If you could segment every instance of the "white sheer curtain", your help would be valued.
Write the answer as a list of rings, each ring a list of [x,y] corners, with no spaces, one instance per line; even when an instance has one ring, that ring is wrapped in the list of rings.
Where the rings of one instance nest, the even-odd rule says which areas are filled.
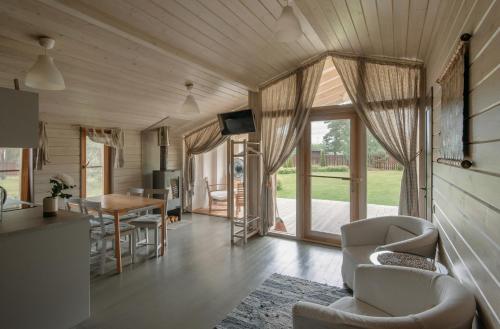
[[[192,197],[194,192],[195,168],[194,155],[201,154],[209,151],[226,141],[227,137],[221,135],[218,121],[214,121],[192,132],[184,137],[185,154],[184,165],[184,185],[183,202],[184,208],[191,212],[192,208]]]
[[[221,145],[205,153],[197,155],[194,158],[195,165],[194,176],[194,191],[192,199],[192,209],[204,208],[208,208],[208,194],[206,188],[205,178],[207,178],[210,184],[222,184],[226,185],[227,179],[227,143],[222,143]]]
[[[418,123],[419,113],[422,109],[423,80],[422,65],[417,63],[413,64],[405,64],[355,57],[333,56],[333,61],[355,108],[361,119],[373,135],[392,157],[402,164],[404,168],[400,191],[399,214],[404,215],[419,216],[418,197],[418,185],[416,160],[418,155]]]
[[[295,147],[303,132],[304,128],[308,121],[309,115],[319,84],[325,61],[325,57],[317,61],[266,87],[261,90],[262,108],[261,139],[263,158],[262,216],[263,220],[262,233],[266,234],[274,222],[275,214],[275,184],[272,178],[274,174],[284,162]]]

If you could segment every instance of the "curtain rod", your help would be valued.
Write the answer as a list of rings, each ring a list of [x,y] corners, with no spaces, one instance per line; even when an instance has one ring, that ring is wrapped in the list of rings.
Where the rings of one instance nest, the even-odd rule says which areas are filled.
[[[265,88],[270,85],[295,73],[299,70],[307,66],[311,65],[325,57],[331,56],[334,57],[352,58],[363,59],[371,61],[378,62],[382,64],[389,64],[407,66],[423,66],[423,61],[419,60],[414,60],[390,57],[388,56],[368,56],[358,55],[353,53],[334,51],[327,51],[309,58],[301,62],[298,66],[291,70],[285,72],[265,81],[259,85],[259,89]]]
[[[104,130],[119,129],[123,130],[122,128],[116,127],[99,127],[83,125],[73,124],[72,127],[83,128],[87,129],[100,130]]]

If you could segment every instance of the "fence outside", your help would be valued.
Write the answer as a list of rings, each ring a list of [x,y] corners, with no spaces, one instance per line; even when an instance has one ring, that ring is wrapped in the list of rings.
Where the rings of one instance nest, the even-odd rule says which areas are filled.
[[[350,162],[349,156],[344,155],[324,154],[323,155],[318,151],[313,151],[311,155],[311,164],[314,166],[349,166]],[[375,155],[368,155],[367,163],[367,167],[372,169],[387,170],[403,170],[402,166],[393,158],[389,156],[382,156],[377,154]],[[296,167],[296,155],[291,155],[287,161],[284,166],[287,167]]]

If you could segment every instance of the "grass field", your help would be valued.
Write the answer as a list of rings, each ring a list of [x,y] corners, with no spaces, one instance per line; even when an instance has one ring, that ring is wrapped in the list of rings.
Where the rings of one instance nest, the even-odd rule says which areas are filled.
[[[8,175],[10,176],[0,177],[0,186],[4,187],[7,191],[9,197],[18,198],[19,198],[20,188],[20,177],[18,176],[12,175]]]
[[[397,206],[399,202],[400,187],[402,171],[381,171],[369,170],[367,181],[367,203],[372,204]],[[349,182],[336,179],[313,177],[311,186],[312,198],[324,200],[349,201]],[[296,174],[278,174],[277,178],[281,183],[281,189],[277,191],[277,197],[282,198],[296,198]],[[328,173],[322,172],[313,172],[313,175],[345,177],[349,174],[346,172],[332,172]]]

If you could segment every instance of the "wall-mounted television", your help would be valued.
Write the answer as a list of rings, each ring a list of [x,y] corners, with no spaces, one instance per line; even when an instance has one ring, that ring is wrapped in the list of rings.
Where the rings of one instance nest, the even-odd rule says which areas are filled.
[[[256,132],[255,123],[253,111],[250,109],[243,110],[237,111],[218,114],[218,118],[221,132],[222,135],[232,135]]]

